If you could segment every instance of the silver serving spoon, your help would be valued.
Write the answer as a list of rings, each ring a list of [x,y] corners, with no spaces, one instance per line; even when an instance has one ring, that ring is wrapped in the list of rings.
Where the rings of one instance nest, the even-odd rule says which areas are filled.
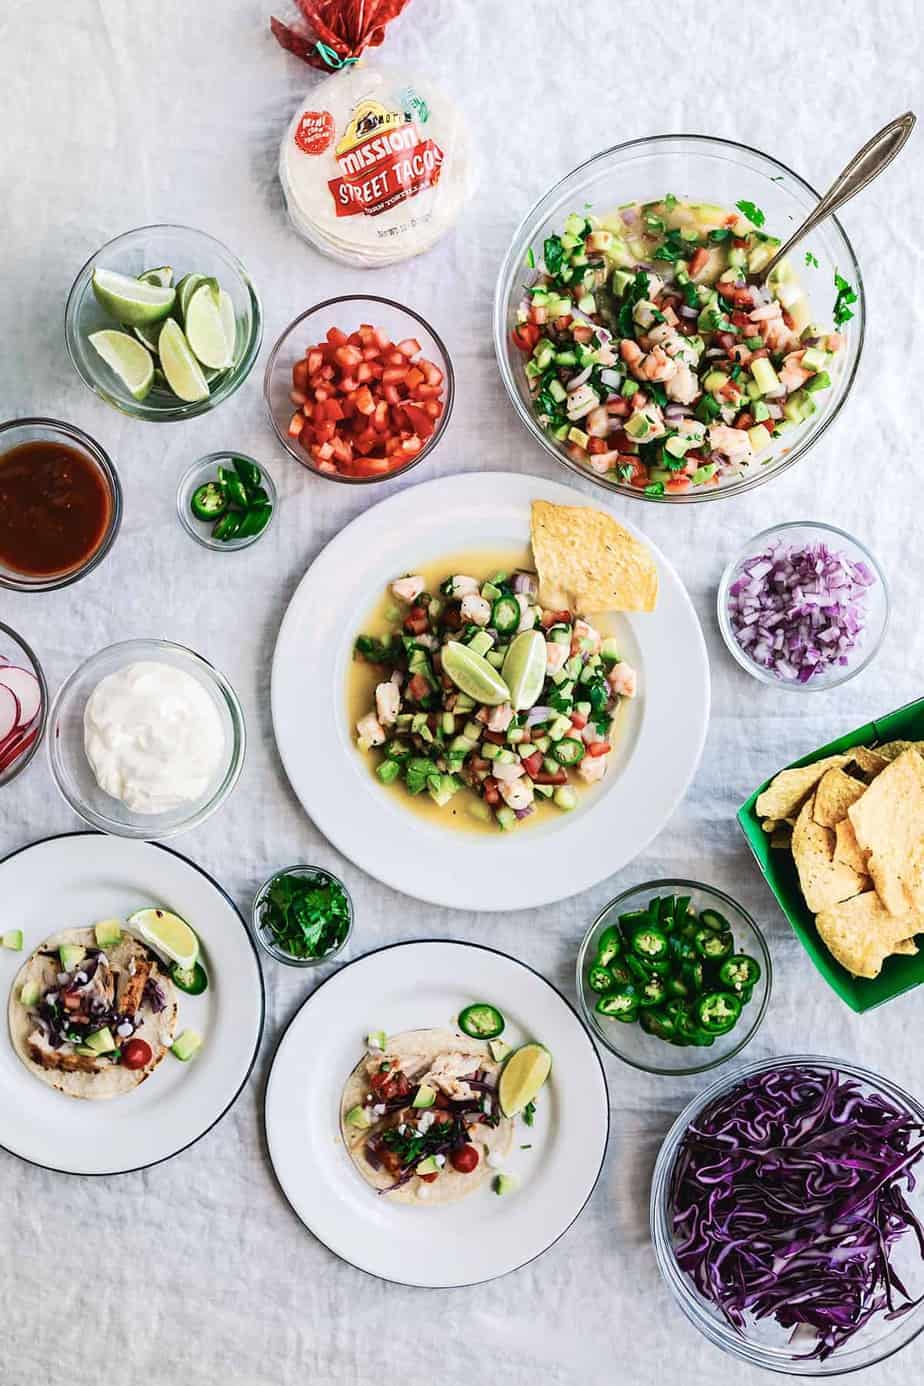
[[[748,277],[752,283],[762,284],[777,265],[800,240],[876,178],[894,159],[908,140],[916,123],[914,112],[908,111],[890,122],[869,140],[851,160],[808,216],[761,270]]]

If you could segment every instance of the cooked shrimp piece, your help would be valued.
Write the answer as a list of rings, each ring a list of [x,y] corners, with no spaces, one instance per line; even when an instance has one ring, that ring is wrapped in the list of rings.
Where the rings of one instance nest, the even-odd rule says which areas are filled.
[[[535,626],[537,608],[531,604],[528,597],[522,593],[516,593],[515,596],[520,609],[520,618],[517,629],[517,633],[530,629]]]
[[[532,781],[525,777],[512,781],[499,781],[498,785],[500,794],[507,806],[514,810],[522,810],[528,808],[534,801],[534,791]]]
[[[637,673],[633,666],[622,660],[614,666],[607,677],[612,690],[620,696],[630,698],[635,696],[637,691]]]
[[[608,755],[593,756],[586,755],[577,767],[577,776],[586,783],[593,783],[600,780],[606,774]]]
[[[570,650],[568,645],[550,641],[546,641],[547,663],[547,674],[552,675],[560,671],[564,666],[570,656]]]
[[[790,393],[798,389],[810,378],[810,373],[800,366],[804,356],[804,350],[790,352],[784,359],[783,366],[779,373],[779,380]]]
[[[492,609],[490,603],[477,592],[464,594],[461,604],[461,615],[463,620],[483,627],[487,626],[490,620]]]
[[[677,369],[677,363],[666,352],[662,347],[656,346],[645,357],[640,369],[644,379],[654,382],[667,382],[674,375]]]
[[[579,618],[574,622],[572,642],[572,649],[575,654],[581,648],[585,648],[591,655],[600,651],[601,639],[599,632],[583,619]],[[585,641],[589,642],[586,647],[581,644]]]
[[[708,431],[710,447],[714,450],[721,452],[734,464],[744,463],[752,457],[753,451],[746,431],[722,425],[711,425]]]
[[[599,405],[588,413],[584,419],[583,426],[585,430],[589,435],[597,437],[606,437],[610,429],[610,416],[605,406]]]
[[[357,722],[357,731],[361,748],[366,749],[381,745],[386,741],[386,734],[375,713],[370,712]]]
[[[475,578],[465,575],[455,575],[450,578],[449,589],[449,595],[455,599],[460,599],[469,594],[478,594],[481,586]]]
[[[483,721],[489,731],[500,733],[506,732],[513,718],[513,708],[508,702],[491,708],[482,708],[476,716],[476,720]]]
[[[782,314],[782,310],[780,304],[775,300],[752,310],[748,315],[750,321],[757,323],[763,322],[767,322],[775,318],[781,318]]]
[[[375,691],[375,699],[378,723],[384,727],[395,723],[400,709],[400,693],[398,688],[391,680],[377,685]]]
[[[391,585],[392,592],[396,598],[407,603],[413,603],[425,588],[425,579],[419,575],[413,575],[394,581]]]
[[[687,363],[682,362],[677,365],[674,375],[665,382],[665,392],[670,400],[686,405],[691,403],[696,397],[700,389],[698,380]]]
[[[628,337],[620,340],[619,349],[622,359],[630,370],[636,371],[643,359],[644,354],[636,342]]]

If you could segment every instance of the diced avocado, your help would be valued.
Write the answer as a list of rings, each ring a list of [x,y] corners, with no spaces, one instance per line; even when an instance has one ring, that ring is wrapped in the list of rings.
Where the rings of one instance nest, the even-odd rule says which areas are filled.
[[[23,946],[23,930],[15,929],[4,932],[0,939],[0,943],[4,948],[19,952]]]
[[[768,429],[762,424],[756,424],[747,431],[749,440],[754,453],[758,454],[766,450],[772,444],[772,437]]]
[[[372,1125],[372,1118],[367,1108],[361,1105],[356,1105],[348,1111],[344,1119],[347,1125],[357,1128],[365,1129]]]
[[[121,921],[114,919],[108,919],[99,922],[93,927],[97,944],[101,949],[118,943],[122,937]]]
[[[554,802],[559,809],[566,812],[574,809],[577,804],[577,797],[574,789],[567,785],[560,785],[555,789],[554,796]]]
[[[503,1061],[511,1051],[511,1046],[505,1041],[501,1039],[494,1039],[488,1042],[488,1048],[491,1056],[494,1061],[499,1063]],[[542,788],[549,788],[547,785]]]
[[[420,1162],[416,1167],[415,1172],[419,1175],[439,1174],[441,1171],[441,1167],[435,1156],[429,1156]]]
[[[593,294],[587,293],[580,298],[577,305],[580,311],[588,315],[593,315],[597,310],[595,298]]]
[[[632,415],[627,421],[623,430],[632,438],[637,441],[643,441],[653,430],[651,422],[643,412],[639,412]]]
[[[109,1027],[104,1027],[86,1036],[84,1045],[94,1054],[102,1054],[112,1052],[117,1046],[114,1038]]]
[[[604,638],[601,644],[600,651],[600,655],[603,662],[610,665],[618,662],[621,658],[620,647],[620,643],[616,637],[610,636]]]
[[[711,479],[717,470],[717,464],[713,463],[708,463],[696,469],[691,478],[693,485],[699,485]]]
[[[830,388],[832,382],[830,376],[827,371],[820,371],[807,381],[804,387],[805,391],[811,394],[820,390]]]
[[[761,393],[765,394],[779,387],[779,378],[769,358],[761,357],[751,362],[751,372],[755,382]]]
[[[367,1049],[384,1051],[387,1047],[387,1033],[383,1030],[369,1032],[366,1038]]]
[[[759,399],[755,401],[752,412],[756,422],[763,422],[770,418],[769,409],[763,400]]]
[[[823,370],[827,363],[828,358],[826,352],[822,351],[815,347],[810,347],[805,349],[802,359],[801,365],[804,370],[815,373]]]
[[[543,798],[549,799],[553,797],[555,786],[547,785],[534,784],[534,793]]]
[[[195,1031],[187,1028],[177,1038],[171,1047],[171,1051],[177,1059],[183,1062],[189,1061],[202,1045],[202,1037]]]
[[[438,807],[444,807],[461,787],[461,783],[453,774],[438,774],[429,778],[427,783],[428,793]]]
[[[38,1001],[41,995],[41,989],[39,983],[34,980],[27,980],[22,986],[20,992],[20,1001],[22,1005],[28,1008],[34,1006]]]
[[[728,253],[728,262],[731,267],[737,268],[746,268],[747,264],[747,251],[742,247],[732,247]]]
[[[568,432],[567,437],[569,441],[581,448],[586,449],[589,442],[589,435],[583,430],[575,426],[570,426]]]
[[[583,237],[585,230],[585,218],[577,213],[570,213],[566,219],[564,230],[565,235],[579,239]]]
[[[477,820],[483,822],[490,822],[493,818],[493,813],[489,806],[480,799],[470,798],[466,805],[468,813]]]
[[[571,722],[568,716],[560,715],[551,723],[547,730],[548,737],[553,741],[558,741],[571,731]]]
[[[498,823],[501,828],[506,831],[514,827],[516,823],[516,815],[513,809],[505,806],[496,811],[495,815]]]
[[[425,1109],[433,1106],[436,1099],[436,1091],[430,1084],[422,1083],[419,1087],[411,1104],[413,1108],[420,1109]]]
[[[82,946],[73,944],[64,944],[59,949],[59,954],[62,970],[70,972],[76,969],[85,956],[85,950]]]
[[[616,296],[621,297],[625,291],[633,282],[634,276],[625,270],[619,269],[615,269],[611,277],[611,283],[612,291]]]
[[[76,1044],[74,1047],[74,1052],[85,1057],[99,1057],[97,1051],[92,1048],[87,1044]]]
[[[677,434],[668,438],[664,445],[666,450],[673,458],[683,458],[688,450],[698,445],[701,440],[694,436]]]
[[[494,642],[491,636],[484,630],[479,630],[468,643],[468,647],[476,653],[480,655],[485,655],[492,647]]]
[[[704,375],[703,382],[704,389],[710,392],[714,392],[722,388],[728,384],[729,378],[727,374],[719,370],[711,370]]]
[[[500,1173],[495,1178],[493,1182],[493,1189],[496,1194],[502,1196],[516,1192],[520,1186],[520,1181],[516,1175],[508,1173]]]

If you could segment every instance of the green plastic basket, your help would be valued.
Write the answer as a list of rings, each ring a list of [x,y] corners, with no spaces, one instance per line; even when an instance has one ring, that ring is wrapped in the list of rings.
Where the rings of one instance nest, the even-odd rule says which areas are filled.
[[[737,812],[738,821],[763,874],[790,925],[818,971],[837,994],[853,1011],[861,1013],[885,1003],[924,982],[924,952],[914,956],[893,956],[886,961],[879,976],[874,979],[855,978],[832,957],[818,935],[813,916],[804,902],[791,852],[771,848],[769,835],[764,832],[755,810],[756,800],[767,784],[757,788]],[[872,746],[876,743],[897,740],[924,740],[924,702],[922,698],[852,731],[794,762],[789,768],[803,766],[859,745]]]

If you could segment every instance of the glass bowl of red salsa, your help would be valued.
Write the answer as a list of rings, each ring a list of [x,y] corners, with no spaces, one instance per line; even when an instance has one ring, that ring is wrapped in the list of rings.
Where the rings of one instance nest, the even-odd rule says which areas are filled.
[[[443,435],[454,405],[454,371],[445,345],[433,328],[416,312],[393,301],[377,296],[348,295],[327,300],[303,312],[282,332],[271,352],[264,375],[264,396],[275,436],[295,461],[328,480],[358,485],[388,480],[411,469],[431,453]]]
[[[122,518],[122,493],[118,476],[108,455],[96,441],[73,425],[47,418],[24,418],[0,424],[0,586],[22,592],[48,591],[66,586],[87,575],[103,560],[115,540]]]

